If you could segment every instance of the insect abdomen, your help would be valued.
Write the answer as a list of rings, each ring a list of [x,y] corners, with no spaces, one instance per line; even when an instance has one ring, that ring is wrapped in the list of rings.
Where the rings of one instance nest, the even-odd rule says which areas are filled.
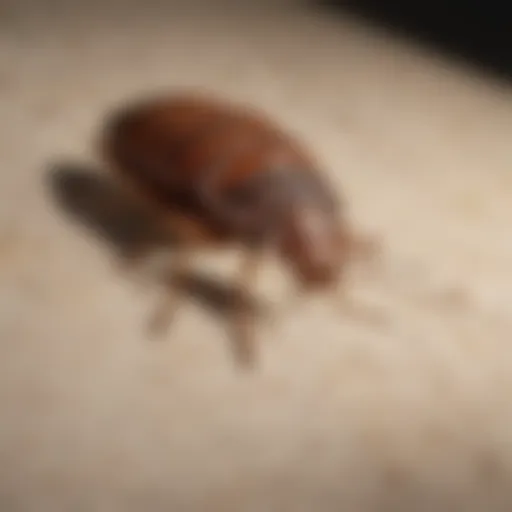
[[[176,98],[158,99],[126,108],[112,116],[106,132],[106,151],[108,158],[121,175],[130,180],[162,206],[181,210],[186,214],[200,216],[206,224],[221,223],[238,231],[272,222],[278,211],[288,206],[303,193],[311,174],[307,178],[301,177],[301,172],[314,167],[309,157],[298,144],[268,121],[242,109],[237,109],[204,99]]]

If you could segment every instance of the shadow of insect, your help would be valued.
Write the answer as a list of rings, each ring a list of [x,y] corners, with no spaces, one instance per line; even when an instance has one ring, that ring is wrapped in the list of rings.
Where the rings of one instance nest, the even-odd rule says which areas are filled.
[[[66,216],[104,244],[114,257],[117,264],[122,268],[136,271],[138,262],[143,262],[156,251],[163,250],[172,252],[180,242],[170,231],[160,226],[155,215],[133,200],[114,179],[91,166],[73,162],[61,162],[49,167],[46,177],[52,200]],[[191,301],[199,304],[214,315],[224,320],[228,328],[232,328],[230,318],[242,310],[250,323],[266,311],[252,296],[212,275],[188,271],[174,275],[164,273],[158,275],[157,282],[167,289],[171,287],[177,290],[180,297],[184,296]],[[162,303],[148,323],[148,335],[152,338],[161,338],[171,325],[176,308],[169,307],[169,303]],[[250,347],[236,341],[245,338],[234,334],[230,337],[235,359],[240,365],[251,365],[254,358]],[[168,294],[171,299],[176,294]],[[247,325],[248,330],[254,325]]]

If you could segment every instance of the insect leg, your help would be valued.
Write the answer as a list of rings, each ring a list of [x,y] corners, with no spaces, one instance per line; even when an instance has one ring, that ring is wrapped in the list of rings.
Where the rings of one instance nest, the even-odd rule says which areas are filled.
[[[171,272],[163,295],[151,317],[148,326],[148,330],[151,336],[162,336],[170,327],[173,322],[175,315],[183,300],[183,295],[179,290],[176,280],[187,271],[190,258],[190,248],[183,247],[176,250],[175,257],[171,264]]]
[[[235,343],[235,348],[237,352],[237,358],[241,363],[250,364],[254,361],[254,322],[255,318],[251,311],[249,311],[243,299],[250,295],[254,289],[256,279],[263,262],[263,253],[260,249],[248,248],[243,253],[242,260],[237,279],[237,283],[240,289],[240,295],[234,306],[233,311],[232,327],[234,331]]]

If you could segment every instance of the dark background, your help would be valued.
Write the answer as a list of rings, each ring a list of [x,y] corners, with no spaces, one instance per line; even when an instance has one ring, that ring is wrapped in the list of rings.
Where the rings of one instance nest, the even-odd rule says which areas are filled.
[[[318,4],[323,8],[332,10],[334,16],[337,11],[347,11],[434,47],[466,62],[484,69],[503,79],[512,80],[512,16],[508,13],[512,9],[508,2],[463,0],[450,1],[394,0],[318,0]]]

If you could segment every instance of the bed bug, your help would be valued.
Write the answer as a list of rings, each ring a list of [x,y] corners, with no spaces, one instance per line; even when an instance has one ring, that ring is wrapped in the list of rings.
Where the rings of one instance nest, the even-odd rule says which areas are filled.
[[[303,142],[273,121],[269,115],[250,105],[232,102],[206,93],[182,92],[142,98],[113,110],[107,117],[101,137],[101,151],[111,170],[143,200],[157,211],[163,222],[169,221],[181,237],[180,249],[174,261],[174,270],[182,272],[187,264],[189,251],[207,244],[236,244],[243,250],[238,285],[249,291],[254,284],[265,255],[270,251],[281,258],[300,290],[301,295],[336,290],[344,280],[347,264],[357,254],[375,246],[371,240],[356,236],[349,226],[344,201],[322,171],[319,163]],[[234,322],[241,341],[247,347],[252,345],[252,334],[247,328],[247,316],[241,313],[235,315]],[[170,289],[165,304],[159,311],[167,311],[169,319],[180,299]]]

